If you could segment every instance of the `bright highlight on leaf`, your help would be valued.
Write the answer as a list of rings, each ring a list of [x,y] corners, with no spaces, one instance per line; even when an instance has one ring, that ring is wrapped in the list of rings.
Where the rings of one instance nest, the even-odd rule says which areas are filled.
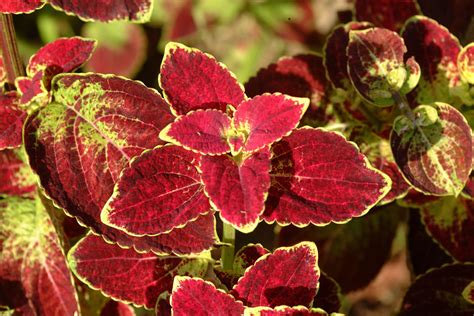
[[[130,168],[125,169],[116,185],[114,192],[102,211],[101,217],[103,222],[114,227],[136,236],[164,234],[176,227],[181,227],[201,215],[210,211],[210,206],[207,198],[204,194],[204,188],[201,182],[201,177],[196,167],[200,156],[177,146],[170,145],[153,149],[145,152],[131,163]]]
[[[202,170],[202,179],[206,193],[214,207],[220,211],[221,218],[226,222],[230,223],[237,229],[243,232],[250,232],[255,229],[264,210],[265,201],[270,183],[270,178],[269,174],[270,166],[270,154],[268,148],[254,153],[244,158],[243,162],[237,163],[228,155],[216,156],[203,156],[201,159],[200,169]]]
[[[397,164],[408,181],[418,189],[428,194],[439,195],[458,195],[467,181],[472,168],[472,142],[471,129],[462,114],[452,106],[438,102],[431,106],[422,105],[414,110],[416,121],[412,122],[406,117],[398,117],[394,122],[394,126],[391,135],[391,147]]]
[[[317,248],[314,243],[308,242],[304,242],[291,247],[286,247],[276,249],[272,254],[268,254],[261,257],[246,271],[244,275],[233,288],[232,293],[238,299],[243,301],[246,306],[254,307],[257,306],[266,306],[273,307],[281,305],[294,306],[298,305],[309,306],[317,292],[319,275]]]
[[[470,43],[470,44],[463,48],[459,54],[458,56],[457,63],[460,73],[464,80],[465,80],[470,84],[474,84],[474,43]]]
[[[272,169],[270,173],[272,183],[270,189],[263,218],[268,222],[277,222],[284,225],[291,224],[298,226],[304,226],[310,223],[322,225],[332,222],[345,222],[354,217],[362,216],[385,196],[390,189],[391,181],[386,175],[371,166],[366,157],[360,153],[357,147],[352,143],[347,142],[341,135],[321,129],[303,128],[296,130],[289,136],[272,146]]]
[[[132,250],[122,249],[115,245],[107,244],[100,236],[88,235],[76,244],[70,251],[68,255],[68,262],[75,275],[83,282],[95,289],[99,290],[106,295],[125,302],[130,302],[138,306],[144,306],[148,308],[153,308],[158,297],[165,292],[171,292],[174,276],[184,274],[200,277],[204,275],[208,264],[213,260],[209,258],[197,258],[159,257],[153,254],[140,254]]]
[[[242,302],[237,301],[230,295],[218,289],[211,283],[198,278],[194,278],[177,276],[174,280],[173,291],[171,297],[171,304],[174,315],[185,315],[189,314],[198,315],[218,315],[223,314],[231,316],[239,316],[243,314],[244,308]]]
[[[174,111],[179,115],[184,115],[191,111],[201,109],[216,109],[225,112],[228,103],[235,108],[245,99],[245,95],[242,87],[237,81],[234,75],[225,68],[225,66],[217,62],[213,57],[198,50],[187,47],[181,44],[171,42],[166,45],[165,51],[165,55],[162,62],[159,80],[160,85],[163,90],[166,97]]]

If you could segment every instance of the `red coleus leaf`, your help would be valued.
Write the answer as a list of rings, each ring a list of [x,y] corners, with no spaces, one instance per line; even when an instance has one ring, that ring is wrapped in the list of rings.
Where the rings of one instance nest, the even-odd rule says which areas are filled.
[[[474,237],[472,233],[474,230],[474,201],[461,198],[447,197],[426,206],[421,209],[421,217],[428,233],[453,257],[459,261],[474,261]]]
[[[162,234],[170,231],[176,227],[182,227],[187,223],[210,211],[210,206],[207,198],[204,193],[204,189],[197,167],[199,155],[178,146],[170,145],[153,149],[145,152],[131,163],[130,168],[125,169],[116,185],[114,192],[102,211],[101,220],[106,224],[124,231],[129,234],[137,236]]]
[[[123,249],[115,245],[106,243],[102,238],[92,235],[88,235],[75,245],[68,254],[69,265],[76,276],[82,281],[94,289],[98,289],[106,295],[125,302],[130,302],[138,306],[144,306],[152,309],[161,293],[171,292],[173,279],[177,275],[185,274],[195,276],[203,276],[212,258],[195,258],[161,257],[151,254],[141,254],[129,249]]]
[[[26,300],[25,304],[34,310],[34,314],[43,315],[71,315],[80,313],[77,298],[70,271],[69,271],[57,236],[54,227],[38,197],[34,199],[15,197],[7,197],[0,200],[0,289],[3,282],[18,282],[20,289]],[[2,294],[8,296],[0,300],[12,301],[10,296],[18,295],[14,288],[7,292]]]
[[[390,179],[384,174],[371,166],[366,157],[360,153],[357,147],[352,143],[347,142],[341,135],[321,129],[302,128],[295,130],[292,134],[273,145],[272,169],[270,173],[272,183],[270,189],[263,218],[268,222],[276,222],[285,225],[290,223],[299,226],[304,226],[310,223],[317,224],[327,224],[331,222],[346,222],[353,217],[362,216],[385,196],[390,189]]]
[[[431,315],[471,315],[474,311],[474,304],[467,294],[472,291],[472,280],[474,280],[474,264],[470,263],[444,265],[443,267],[431,270],[425,274],[418,277],[408,290],[403,301],[400,315],[406,316]]]
[[[186,115],[178,117],[174,122],[169,125],[160,132],[160,138],[166,141],[178,144],[188,149],[204,154],[219,155],[230,151],[230,147],[226,140],[226,133],[231,127],[231,120],[227,115],[220,111],[216,110],[199,110],[191,112]]]
[[[328,316],[328,313],[323,310],[319,308],[313,308],[309,309],[304,306],[293,306],[293,307],[282,305],[283,306],[278,306],[274,308],[266,307],[260,307],[246,308],[244,315],[249,316]]]
[[[131,306],[118,301],[110,300],[107,303],[102,309],[100,313],[100,316],[134,316],[136,315],[134,310]]]
[[[85,63],[90,57],[96,46],[96,41],[79,37],[72,37],[70,38],[60,38],[42,47],[36,54],[32,56],[27,67],[27,73],[29,77],[32,77],[41,70],[45,70],[48,68],[53,68],[56,73],[70,72],[76,69]]]
[[[317,247],[311,242],[303,242],[292,247],[276,249],[272,254],[268,254],[261,257],[248,269],[232,290],[233,295],[238,299],[243,301],[246,306],[254,307],[257,306],[266,306],[273,307],[281,305],[295,306],[300,305],[309,306],[317,292],[319,275]]]
[[[114,184],[123,168],[128,165],[131,157],[139,154],[145,149],[154,147],[162,142],[158,138],[158,133],[172,118],[167,105],[158,93],[136,82],[112,76],[89,75],[59,75],[53,82],[52,94],[55,101],[31,115],[25,125],[25,143],[31,166],[39,176],[42,186],[55,203],[95,232],[103,235],[106,239],[127,247],[137,246],[140,250],[158,250],[163,247],[158,237],[133,238],[118,230],[104,225],[100,220],[100,211],[112,194]],[[213,239],[214,235],[205,239],[205,244]],[[207,248],[192,252],[197,252],[207,249],[212,245],[207,244]]]
[[[472,142],[471,129],[463,115],[453,107],[445,103],[437,102],[431,106],[425,105],[418,106],[414,111],[417,118],[415,122],[403,116],[398,117],[394,122],[394,126],[391,135],[391,146],[395,161],[406,178],[417,189],[429,194],[438,195],[459,195],[470,175],[472,164]]]
[[[347,89],[351,89],[352,85],[349,78],[347,67],[347,57],[346,50],[349,43],[349,32],[352,30],[361,30],[369,28],[373,25],[367,22],[351,22],[346,24],[335,27],[327,39],[324,48],[324,57],[323,61],[327,76],[330,81],[335,88]]]
[[[336,313],[340,311],[341,307],[341,297],[342,299],[341,289],[339,285],[335,280],[330,277],[322,270],[319,280],[319,289],[315,298],[312,305],[317,306],[325,311],[329,313]]]
[[[145,60],[147,49],[147,38],[143,28],[139,25],[133,24],[126,22],[118,22],[114,23],[87,23],[82,30],[82,34],[87,37],[96,39],[98,43],[96,50],[89,60],[85,65],[85,70],[94,72],[115,74],[131,78],[139,71]]]
[[[465,186],[463,189],[462,193],[464,197],[471,199],[474,199],[474,173],[472,170],[471,173]]]
[[[266,94],[252,98],[241,103],[235,112],[232,119],[219,110],[200,110],[191,112],[184,116],[180,116],[176,120],[160,132],[161,139],[177,144],[202,154],[220,155],[230,151],[235,155],[241,151],[248,153],[256,151],[269,145],[287,135],[296,127],[307,108],[309,103],[307,99],[291,97],[279,94]]]
[[[217,62],[213,57],[198,50],[187,47],[181,44],[172,42],[167,44],[165,51],[165,55],[162,62],[159,80],[162,89],[173,110],[179,115],[185,114],[193,110],[202,109],[217,109],[225,112],[228,103],[235,108],[246,98],[242,87],[237,81],[234,75],[225,68],[225,66]]]
[[[381,28],[370,28],[363,30],[353,30],[349,32],[349,43],[347,47],[347,67],[350,79],[356,90],[367,100],[377,105],[385,106],[395,104],[392,96],[393,92],[402,91],[405,93],[416,85],[419,78],[419,72],[412,74],[416,66],[416,62],[411,59],[410,66],[405,66],[404,59],[404,55],[407,50],[402,39],[397,33]],[[404,86],[407,81],[411,85],[408,88]],[[412,75],[417,78],[409,80]]]
[[[43,0],[10,0],[8,1],[4,1],[0,2],[0,12],[8,14],[9,13],[13,13],[17,14],[20,13],[30,13],[38,9],[44,5]]]
[[[371,22],[376,26],[383,27],[398,32],[401,28],[406,20],[412,16],[419,14],[422,14],[416,0],[383,0],[381,1],[355,0],[355,15],[357,20],[362,21],[367,21]]]
[[[65,11],[66,13],[76,15],[86,21],[95,20],[104,22],[108,22],[118,20],[125,20],[142,23],[147,22],[150,18],[152,10],[152,0],[96,0],[92,3],[85,5],[82,1],[74,0],[47,0],[51,5],[57,9]]]
[[[461,74],[462,78],[470,84],[474,84],[474,43],[470,43],[470,44],[463,48],[459,54],[457,60],[457,65]]]
[[[22,106],[27,105],[39,99],[46,98],[48,95],[48,91],[43,80],[44,74],[44,70],[39,70],[32,78],[26,77],[18,77],[15,82],[18,91],[21,95],[19,102]],[[41,99],[38,103],[42,104]]]
[[[220,215],[223,220],[242,232],[252,232],[258,224],[260,216],[264,210],[265,201],[270,183],[270,178],[269,174],[270,166],[270,154],[267,148],[264,150],[254,153],[247,157],[241,162],[237,163],[229,156],[225,155],[219,156],[203,156],[201,159],[200,168],[202,172],[202,179],[206,193],[209,197],[211,202],[216,209],[220,211]]]
[[[198,278],[182,277],[178,276],[174,278],[173,291],[171,297],[171,306],[175,315],[186,315],[190,314],[195,315],[216,315],[223,314],[231,316],[233,315],[238,316],[242,315],[244,311],[244,307],[242,302],[236,301],[234,297],[218,289],[211,283]]]
[[[404,207],[411,208],[420,208],[439,199],[440,197],[432,195],[428,195],[416,190],[412,187],[411,187],[406,195],[401,199],[397,200],[398,204]]]
[[[22,143],[22,133],[23,123],[26,118],[27,113],[18,108],[18,97],[16,93],[12,92],[11,93],[5,94],[0,95],[0,150],[3,150],[7,148],[19,147]]]
[[[36,180],[27,163],[23,152],[19,150],[7,149],[0,151],[0,195],[9,195],[16,196],[29,195],[36,190]]]
[[[429,18],[421,16],[417,16],[408,20],[403,29],[402,34],[408,51],[407,56],[413,56],[418,63],[421,69],[421,77],[420,82],[414,93],[418,104],[427,104],[437,101],[451,103],[453,100],[449,87],[457,84],[459,80],[459,76],[457,68],[457,58],[461,48],[458,39],[451,34],[448,29]]]
[[[235,254],[233,266],[233,271],[238,274],[243,275],[246,269],[254,264],[257,259],[264,255],[270,252],[260,244],[250,244],[243,247]]]

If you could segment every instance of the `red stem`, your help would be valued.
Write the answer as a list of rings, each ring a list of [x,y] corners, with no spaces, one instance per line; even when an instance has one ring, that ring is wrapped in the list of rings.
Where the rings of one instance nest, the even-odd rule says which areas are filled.
[[[14,85],[15,79],[20,76],[24,76],[25,74],[24,67],[21,58],[19,54],[18,49],[15,32],[12,15],[8,14],[0,14],[0,45],[3,59],[3,63],[7,74],[7,80],[11,89]]]

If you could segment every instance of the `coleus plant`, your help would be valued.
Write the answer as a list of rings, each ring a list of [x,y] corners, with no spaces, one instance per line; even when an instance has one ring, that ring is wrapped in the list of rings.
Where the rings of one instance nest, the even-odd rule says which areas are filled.
[[[391,226],[385,240],[389,247],[402,216],[385,218],[383,212],[396,212],[393,203],[418,208],[423,228],[456,263],[448,263],[418,276],[404,298],[402,314],[413,315],[441,310],[465,313],[473,310],[472,229],[472,123],[464,115],[474,103],[472,94],[474,57],[472,44],[462,48],[456,38],[435,21],[422,15],[415,1],[356,1],[356,21],[336,27],[327,39],[322,56],[309,54],[285,57],[257,73],[243,86],[224,65],[207,53],[173,42],[166,45],[158,81],[163,94],[140,83],[118,76],[92,73],[74,74],[93,54],[96,42],[81,37],[61,38],[42,47],[29,61],[24,75],[15,70],[10,27],[2,15],[2,63],[0,77],[5,86],[0,97],[0,212],[2,232],[0,236],[0,308],[11,313],[72,315],[93,309],[96,313],[134,315],[126,303],[153,309],[159,314],[304,315],[324,315],[341,312],[341,290],[345,293],[365,285],[371,280],[349,282],[330,268],[331,256],[351,256],[350,236],[338,253],[320,240],[316,226],[343,224],[347,231],[384,233],[381,218]],[[121,19],[143,22],[150,13],[151,1],[98,1],[95,6],[83,6],[71,1],[50,1],[52,6],[85,19],[108,21]],[[283,237],[292,227],[305,228],[302,241],[290,237],[292,245],[269,250],[259,244],[244,245],[234,256],[235,230],[250,234],[263,222],[278,226]],[[27,13],[41,7],[45,2],[20,0],[0,5],[1,13]],[[447,289],[457,298],[453,301],[437,295],[444,278],[460,280]],[[110,301],[93,302],[84,284],[121,303]],[[318,250],[313,240],[322,245],[323,263],[333,274],[328,276],[320,271]],[[388,207],[365,214],[373,207],[391,203]],[[421,295],[437,298],[420,302],[415,298]],[[403,2],[403,15],[393,14]],[[371,273],[376,274],[381,265],[378,261]],[[216,224],[222,232],[222,243],[216,231]],[[379,10],[387,15],[370,14]]]

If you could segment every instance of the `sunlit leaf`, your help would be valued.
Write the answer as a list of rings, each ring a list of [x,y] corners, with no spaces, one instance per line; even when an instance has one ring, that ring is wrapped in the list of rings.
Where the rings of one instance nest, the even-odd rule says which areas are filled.
[[[1,1],[0,4],[0,12],[3,13],[30,13],[38,9],[44,5],[43,0],[10,0],[8,1]]]
[[[167,291],[171,293],[173,278],[177,275],[203,276],[211,259],[206,257],[190,259],[170,256],[166,257],[160,257],[153,254],[140,254],[132,250],[122,249],[116,245],[106,243],[99,236],[88,235],[73,247],[68,254],[68,262],[75,275],[82,281],[94,289],[98,289],[106,295],[125,302],[130,302],[138,306],[144,306],[148,308],[153,308],[160,294]]]
[[[471,315],[474,311],[474,304],[463,296],[465,290],[474,279],[474,264],[470,263],[445,265],[440,268],[430,270],[425,274],[418,277],[408,290],[403,301],[400,315],[406,316],[431,315]]]
[[[239,316],[243,314],[244,308],[242,302],[237,301],[230,295],[218,289],[211,283],[198,278],[182,277],[178,276],[174,278],[173,291],[171,297],[171,306],[175,315],[185,315],[191,313],[194,315],[214,315],[223,314],[231,316]]]
[[[231,224],[237,229],[243,232],[248,232],[253,231],[259,222],[259,218],[264,210],[265,201],[270,183],[270,178],[269,174],[270,166],[270,154],[267,148],[247,157],[242,161],[237,163],[229,156],[225,155],[219,156],[203,156],[201,159],[200,169],[202,170],[202,179],[206,193],[209,197],[211,202],[216,209],[220,211],[220,215],[223,220]]]
[[[72,315],[80,312],[71,273],[68,268],[57,236],[53,225],[39,199],[31,199],[16,197],[9,197],[0,200],[0,288],[4,287],[4,282],[18,282],[19,288],[11,288],[9,292],[1,295],[13,296],[18,295],[18,291],[22,292],[26,299],[25,303],[35,310],[35,314],[44,315]],[[8,297],[4,297],[3,299],[9,300]]]
[[[229,104],[236,108],[245,98],[242,86],[237,81],[232,73],[227,70],[224,66],[216,61],[213,57],[198,50],[187,47],[181,44],[170,42],[165,49],[165,55],[162,62],[159,80],[161,86],[167,99],[176,113],[182,115],[194,110],[201,109],[217,109],[225,112],[227,105]]]
[[[27,164],[25,154],[20,150],[6,149],[1,151],[0,152],[0,195],[6,194],[14,196],[31,195],[36,189],[36,178]]]
[[[459,54],[457,60],[457,65],[458,65],[461,76],[470,84],[474,84],[474,43],[470,43],[470,44],[464,47]]]
[[[281,305],[295,306],[300,305],[309,306],[317,292],[319,275],[317,247],[311,242],[303,242],[292,247],[276,249],[272,254],[268,254],[261,257],[248,269],[232,290],[232,294],[238,299],[243,301],[246,306],[266,306],[273,307]]]
[[[26,118],[26,112],[18,108],[18,97],[16,93],[12,92],[7,94],[0,94],[0,150],[5,150],[3,149],[10,148],[19,147],[22,143],[22,133],[23,123]]]
[[[444,103],[437,102],[432,105],[421,105],[414,110],[415,122],[403,116],[398,117],[394,122],[394,126],[391,135],[391,147],[397,164],[407,180],[418,189],[426,193],[436,195],[458,195],[467,181],[472,168],[472,144],[471,129],[462,114],[452,106]]]
[[[321,129],[303,128],[296,130],[289,136],[272,146],[272,155],[271,185],[263,218],[268,222],[277,222],[285,225],[291,223],[298,226],[304,226],[310,223],[322,225],[332,222],[345,222],[354,217],[362,216],[366,213],[385,196],[390,189],[390,178],[371,166],[366,157],[360,153],[357,147],[352,143],[348,142],[339,134]]]
[[[355,16],[358,21],[367,21],[371,22],[376,26],[383,27],[398,32],[401,28],[407,19],[414,15],[421,14],[420,9],[416,0],[381,0],[377,1],[361,0],[355,0]]]
[[[474,230],[474,201],[462,198],[447,197],[421,208],[421,214],[422,220],[429,234],[450,254],[458,261],[474,261],[474,237],[472,233]]]
[[[145,153],[133,160],[129,168],[124,170],[115,188],[114,192],[102,211],[101,218],[104,223],[113,227],[123,230],[129,234],[137,236],[162,234],[170,231],[176,227],[181,227],[195,219],[200,215],[209,212],[210,206],[207,198],[204,193],[204,189],[197,167],[199,156],[178,146],[171,145],[156,148]]]
[[[18,92],[21,96],[19,103],[23,106],[28,105],[33,102],[38,100],[38,104],[43,104],[43,99],[46,99],[48,95],[48,91],[45,85],[43,80],[44,74],[44,70],[39,70],[32,78],[28,77],[19,77],[15,80],[15,84]]]

